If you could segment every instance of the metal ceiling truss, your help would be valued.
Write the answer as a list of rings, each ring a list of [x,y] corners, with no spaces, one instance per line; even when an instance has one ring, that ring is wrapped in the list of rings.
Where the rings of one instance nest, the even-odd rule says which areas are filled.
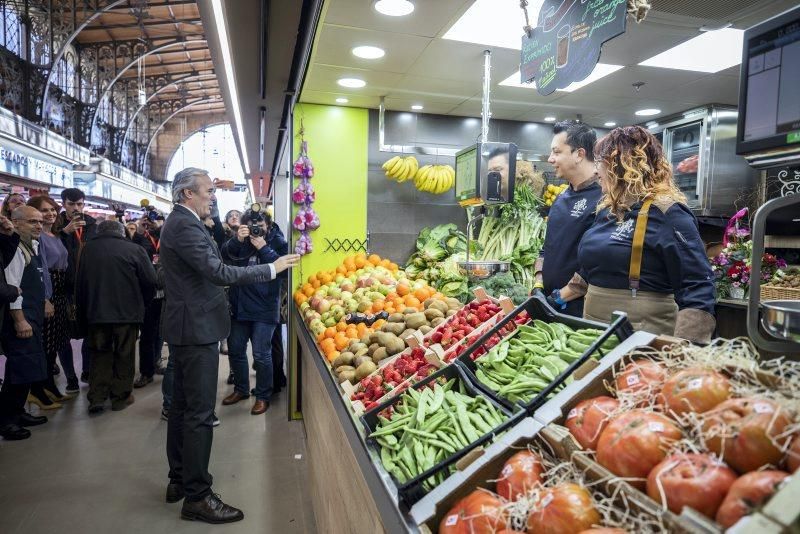
[[[163,120],[153,132],[150,137],[144,153],[144,159],[146,159],[153,142],[162,128],[173,118],[179,114],[193,107],[204,104],[209,103],[223,102],[221,97],[215,97],[213,98],[202,98],[186,104],[180,107]]]

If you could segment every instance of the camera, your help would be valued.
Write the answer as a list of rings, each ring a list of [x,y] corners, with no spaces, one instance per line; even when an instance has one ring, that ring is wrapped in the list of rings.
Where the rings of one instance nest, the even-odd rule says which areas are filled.
[[[252,237],[264,237],[266,233],[264,229],[259,223],[263,221],[266,221],[268,227],[270,223],[269,216],[264,212],[260,203],[253,203],[249,209],[244,214],[243,218],[248,220],[247,226]]]
[[[158,219],[160,215],[158,211],[155,207],[150,205],[149,200],[143,198],[140,202],[140,206],[143,212],[143,218],[144,216],[148,222],[154,222]]]
[[[79,212],[77,212],[72,215],[71,220],[78,221],[83,220],[83,213]]]

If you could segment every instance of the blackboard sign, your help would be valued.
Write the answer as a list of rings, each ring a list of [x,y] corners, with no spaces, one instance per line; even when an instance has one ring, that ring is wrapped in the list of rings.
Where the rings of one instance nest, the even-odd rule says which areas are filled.
[[[527,83],[535,79],[538,92],[546,96],[557,89],[565,88],[574,82],[581,81],[590,75],[599,60],[601,47],[603,43],[625,32],[627,0],[545,0],[538,17],[537,25],[530,36],[524,35],[522,39],[521,61],[520,70],[522,83]]]

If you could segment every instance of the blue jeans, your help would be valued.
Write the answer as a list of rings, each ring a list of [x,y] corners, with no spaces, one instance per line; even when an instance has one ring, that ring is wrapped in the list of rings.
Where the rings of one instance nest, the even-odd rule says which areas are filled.
[[[168,412],[171,408],[173,395],[174,367],[173,348],[171,344],[168,344],[168,360],[162,380],[162,394],[163,398],[162,409]]]
[[[259,400],[269,400],[273,391],[273,372],[271,346],[273,333],[277,325],[254,321],[244,321],[232,320],[229,341],[229,356],[230,366],[234,374],[234,389],[242,395],[249,395],[250,391],[247,351],[247,342],[251,341],[256,375],[255,397]]]

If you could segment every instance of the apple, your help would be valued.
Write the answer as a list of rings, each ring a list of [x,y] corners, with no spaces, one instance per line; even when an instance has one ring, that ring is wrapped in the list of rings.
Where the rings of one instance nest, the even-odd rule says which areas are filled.
[[[337,287],[332,287],[328,292],[328,296],[333,298],[334,299],[339,299],[342,297],[342,293],[341,289]]]
[[[355,300],[351,298],[345,301],[344,304],[347,313],[353,313],[357,311],[359,306],[358,301]]]
[[[323,298],[315,295],[308,301],[307,302],[311,305],[309,306],[315,310],[316,310],[321,302],[322,302]]]
[[[337,323],[343,318],[346,313],[345,309],[340,305],[336,305],[332,307],[330,312],[336,321]]]
[[[340,274],[338,274],[335,278],[335,283],[337,284],[341,284],[345,278],[344,275]]]
[[[309,322],[309,328],[317,335],[321,334],[325,329],[324,323],[320,319],[316,318]]]
[[[305,310],[310,308],[310,305],[308,301],[305,301],[300,305],[299,310],[302,312],[306,311]]]
[[[365,312],[369,311],[372,307],[372,303],[369,299],[364,299],[359,302],[357,307],[357,311],[362,313]]]
[[[386,296],[390,291],[390,287],[387,285],[379,285],[376,290],[384,296]]]
[[[346,279],[345,280],[340,286],[341,290],[344,292],[351,293],[356,289],[355,285],[352,280]]]
[[[313,296],[321,298],[321,299],[326,297],[327,296],[328,288],[325,286],[321,286],[314,294]]]
[[[354,291],[354,297],[358,298],[356,299],[361,299],[367,291],[367,289],[362,287],[359,288]]]
[[[338,321],[335,320],[334,317],[330,317],[325,321],[323,323],[325,327],[332,327],[336,326],[336,325]]]
[[[330,301],[326,300],[321,300],[318,307],[317,306],[317,311],[320,313],[324,313],[329,311],[331,306],[331,305]]]
[[[353,298],[353,295],[351,291],[346,290],[342,290],[341,296],[340,298],[345,302]]]

